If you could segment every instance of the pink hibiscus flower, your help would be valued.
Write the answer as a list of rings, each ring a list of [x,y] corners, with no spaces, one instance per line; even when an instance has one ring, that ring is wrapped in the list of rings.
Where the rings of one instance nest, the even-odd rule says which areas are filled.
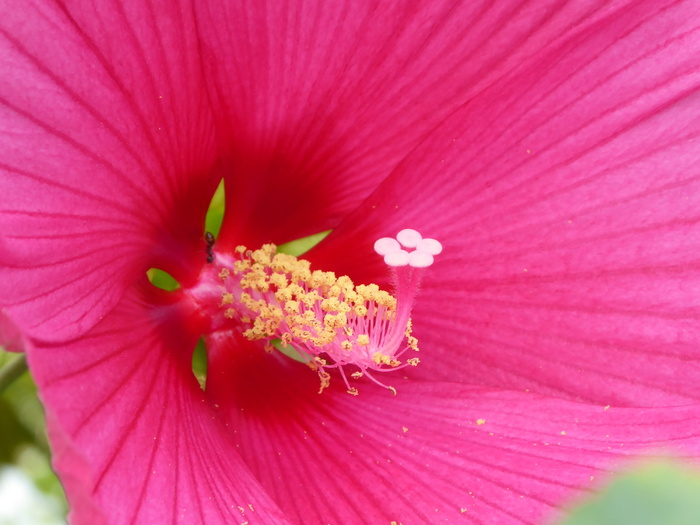
[[[641,455],[700,456],[699,284],[700,280],[700,9],[693,1],[559,2],[361,2],[83,1],[9,2],[0,21],[0,183],[2,340],[24,345],[47,412],[56,468],[68,493],[72,523],[334,523],[533,523],[557,518],[568,501],[596,490],[603,478]],[[286,316],[255,341],[245,335],[262,309],[245,306],[241,281],[229,288],[233,310],[227,318],[217,277],[233,264],[238,244],[258,249],[332,228],[333,233],[305,256],[315,268],[391,290],[391,272],[373,249],[375,240],[411,227],[442,242],[444,250],[426,270],[411,315],[421,351],[419,366],[382,373],[407,339],[358,370],[360,339],[352,339],[349,362],[341,369]],[[222,177],[226,184],[226,214],[220,237],[209,254],[203,228],[207,204]],[[306,349],[317,371],[263,347],[272,334]],[[203,335],[209,348],[206,391],[191,373],[192,350]],[[166,269],[182,285],[172,293],[154,288],[144,276],[151,267]],[[408,308],[418,289],[405,281],[396,308]],[[287,305],[254,289],[268,309]],[[388,313],[382,326],[404,335]],[[331,381],[319,396],[319,374]]]

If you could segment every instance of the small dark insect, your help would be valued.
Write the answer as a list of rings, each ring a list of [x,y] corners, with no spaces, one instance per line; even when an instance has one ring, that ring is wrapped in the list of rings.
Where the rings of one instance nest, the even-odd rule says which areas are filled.
[[[215,238],[213,234],[209,232],[205,232],[205,236],[207,259],[207,263],[212,263],[214,259],[213,247],[215,243]]]

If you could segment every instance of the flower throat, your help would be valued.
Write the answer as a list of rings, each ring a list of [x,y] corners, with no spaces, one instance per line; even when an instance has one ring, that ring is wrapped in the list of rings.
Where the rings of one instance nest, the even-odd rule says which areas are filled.
[[[395,289],[393,295],[373,284],[355,285],[349,277],[312,269],[309,261],[279,252],[274,244],[268,244],[254,251],[238,245],[233,255],[214,252],[212,239],[207,236],[207,264],[198,285],[189,291],[211,318],[211,330],[239,329],[247,339],[266,341],[266,349],[272,351],[272,341],[277,339],[284,348],[291,346],[311,369],[318,373],[321,383],[319,393],[330,384],[330,375],[327,370],[337,368],[350,394],[357,395],[359,390],[348,381],[365,376],[396,394],[395,389],[378,380],[373,374],[417,365],[418,340],[412,336],[410,313],[424,271],[442,250],[440,243],[433,239],[425,239],[415,230],[405,229],[394,238],[382,238],[375,242],[375,249],[391,270]]]

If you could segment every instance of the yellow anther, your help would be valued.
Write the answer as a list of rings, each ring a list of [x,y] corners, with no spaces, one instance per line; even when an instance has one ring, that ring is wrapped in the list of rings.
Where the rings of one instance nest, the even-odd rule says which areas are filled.
[[[262,317],[273,319],[277,319],[281,320],[284,317],[282,309],[275,305],[267,304],[265,306],[261,306],[260,312]]]
[[[300,305],[298,301],[287,300],[284,304],[284,308],[287,313],[290,314],[299,314],[299,311]]]
[[[334,341],[336,337],[335,334],[335,330],[331,329],[326,329],[321,332],[318,337],[317,337],[312,340],[313,344],[319,348],[321,348]]]
[[[321,304],[321,309],[326,312],[336,312],[339,310],[341,302],[335,297],[331,297],[333,298],[324,299]]]
[[[344,293],[344,298],[346,303],[356,305],[365,303],[365,299],[359,294],[353,290],[346,290]]]
[[[367,299],[372,299],[373,295],[381,291],[376,284],[372,283],[368,285],[358,285],[356,288],[357,293],[361,295]]]
[[[320,270],[316,270],[312,272],[310,277],[307,281],[308,286],[312,288],[321,288],[325,286],[331,287],[335,282],[335,274],[331,272],[325,272]]]
[[[287,288],[279,289],[275,294],[275,298],[279,301],[283,303],[291,300],[293,295],[291,290],[288,286]]]
[[[306,306],[311,307],[318,301],[320,300],[320,296],[316,290],[312,290],[312,291],[307,293],[303,298],[302,300]]]
[[[286,275],[281,273],[273,273],[269,278],[269,282],[279,288],[284,288],[289,285]]]
[[[312,310],[307,310],[303,312],[302,317],[305,322],[310,324],[317,320],[316,313]]]
[[[310,331],[297,327],[292,327],[291,331],[295,338],[299,339],[302,342],[306,342],[312,339],[314,335]]]
[[[254,311],[257,311],[257,302],[253,300],[249,293],[243,292],[240,297],[239,301],[248,308]]]
[[[390,357],[379,352],[377,352],[372,356],[372,360],[377,364],[384,364],[394,366],[401,364],[397,362],[396,365],[392,364],[392,360]]]
[[[345,291],[353,290],[355,286],[352,280],[347,276],[339,276],[336,281],[336,285],[338,286]]]
[[[365,334],[360,334],[362,335],[358,335],[356,341],[358,345],[363,346],[368,346],[370,342],[369,336]]]
[[[292,269],[290,273],[292,282],[296,283],[298,282],[302,282],[306,283],[310,279],[311,273],[308,267],[303,267],[299,266]]]
[[[343,302],[344,303],[340,303],[338,307],[338,312],[341,313],[345,314],[349,313],[352,309],[348,304]]]
[[[332,314],[326,314],[324,317],[324,325],[328,328],[332,328],[333,330],[332,332],[335,337],[335,329],[341,328],[343,326],[347,323],[347,317],[343,314],[334,315]]]
[[[291,283],[287,288],[297,299],[297,300],[301,300],[306,294],[305,290],[302,287],[295,283]]]
[[[320,387],[320,389],[318,393],[321,394],[323,390],[329,386],[330,382],[330,376],[327,372],[323,371],[324,372],[319,372],[319,377],[321,382]]]
[[[273,257],[276,251],[276,246],[273,244],[265,244],[261,249],[253,251],[251,255],[251,259],[255,262],[265,267],[269,267],[272,261],[272,257]]]
[[[368,311],[367,307],[363,305],[356,305],[353,309],[355,314],[360,317],[363,317],[367,315]]]
[[[237,274],[243,273],[247,271],[251,268],[252,264],[250,260],[246,259],[234,262],[234,273]]]

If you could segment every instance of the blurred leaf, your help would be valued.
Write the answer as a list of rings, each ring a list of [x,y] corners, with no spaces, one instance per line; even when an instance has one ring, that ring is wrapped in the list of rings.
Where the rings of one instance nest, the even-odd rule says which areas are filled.
[[[692,471],[677,463],[669,462],[648,464],[616,479],[600,494],[576,508],[560,525],[700,525],[700,473]]]
[[[25,354],[20,354],[13,357],[8,353],[6,351],[0,361],[0,394],[17,379],[23,375],[28,369]]]
[[[16,431],[29,434],[31,443],[48,454],[49,448],[45,433],[45,424],[43,408],[38,398],[36,386],[30,374],[24,373],[15,380],[3,393],[2,401],[8,412],[6,416],[9,424],[17,424],[21,428]],[[3,454],[7,453],[7,449],[10,445],[6,443],[5,437],[12,431],[8,428],[3,427],[3,431],[0,435],[0,448]],[[0,366],[5,365],[16,358],[16,354],[9,354],[0,350]]]
[[[43,408],[38,398],[36,386],[30,374],[24,373],[14,380],[3,393],[0,399],[0,468],[4,464],[13,464],[20,468],[36,486],[44,492],[55,497],[61,508],[66,509],[65,497],[60,483],[50,467],[50,452],[46,434]],[[17,358],[17,354],[4,352],[0,346],[0,367],[5,366]]]
[[[319,243],[329,235],[332,230],[320,232],[306,237],[294,240],[283,244],[278,247],[277,251],[283,253],[295,256],[297,257],[308,251]]]
[[[270,341],[271,345],[276,349],[286,356],[294,360],[305,364],[309,361],[308,358],[304,358],[291,344],[285,346],[280,339],[277,338]]]
[[[225,208],[225,192],[224,181],[222,178],[213,196],[206,214],[205,225],[205,231],[211,232],[217,238],[222,224]]]
[[[0,427],[2,431],[0,434],[0,464],[5,463],[12,463],[15,459],[17,452],[22,446],[33,442],[33,435],[20,421],[15,411],[14,406],[5,399],[0,399]]]
[[[172,291],[178,289],[180,286],[176,279],[174,278],[168,273],[163,270],[156,268],[150,268],[147,272],[148,280],[155,286],[166,291]]]
[[[195,347],[192,358],[192,370],[195,377],[198,381],[202,390],[206,390],[206,381],[208,365],[207,350],[204,340],[200,338]]]

